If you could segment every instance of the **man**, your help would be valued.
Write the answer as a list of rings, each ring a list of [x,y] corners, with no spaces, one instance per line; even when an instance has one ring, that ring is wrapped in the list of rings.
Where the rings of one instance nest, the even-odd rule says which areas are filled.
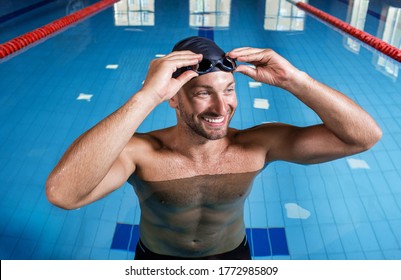
[[[141,206],[140,237],[136,252],[136,259],[250,259],[249,247],[245,235],[243,216],[243,207],[253,179],[266,163],[281,160],[303,164],[320,163],[364,151],[373,146],[381,138],[381,130],[372,118],[360,107],[344,95],[314,80],[270,49],[243,48],[235,49],[226,54],[212,41],[202,37],[190,37],[178,43],[169,55],[152,61],[143,87],[120,108],[77,139],[66,152],[49,177],[46,186],[48,199],[57,206],[67,209],[77,208],[99,199],[120,187],[127,180],[133,185]],[[285,89],[317,113],[324,124],[301,127],[278,123],[265,124],[243,130],[228,128],[237,105],[233,72],[242,73],[258,81]],[[140,124],[157,105],[167,100],[176,113],[178,122],[175,126],[143,134],[135,133]],[[245,63],[236,67],[234,60]]]

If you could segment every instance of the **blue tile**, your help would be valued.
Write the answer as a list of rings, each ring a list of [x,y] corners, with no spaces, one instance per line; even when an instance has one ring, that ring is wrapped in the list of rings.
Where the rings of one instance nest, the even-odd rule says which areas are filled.
[[[397,204],[395,199],[394,196],[390,195],[383,195],[378,198],[378,199],[380,202],[382,208],[386,216],[389,220],[397,219],[400,220],[401,218],[401,210],[399,205]]]
[[[370,221],[376,221],[386,219],[386,216],[381,205],[381,204],[376,196],[364,196],[366,197],[361,197],[361,200],[365,207],[368,216]]]
[[[369,218],[365,210],[365,208],[361,200],[357,197],[353,197],[351,198],[347,198],[345,199],[345,203],[348,209],[348,211],[350,215],[353,222],[368,222]]]
[[[250,244],[251,248],[251,252],[253,256],[267,256],[271,255],[268,233],[267,229],[264,229],[252,228],[250,234],[251,238],[248,240]]]
[[[307,247],[307,250],[310,256],[313,254],[320,255],[326,255],[326,250],[324,244],[319,227],[318,225],[305,225],[304,227],[303,225],[304,234]],[[313,258],[316,259],[316,257]]]
[[[98,220],[93,220],[84,218],[83,222],[82,223],[77,237],[75,245],[78,246],[93,246],[93,244],[95,240],[99,225],[100,221]]]
[[[13,237],[1,236],[0,241],[0,259],[4,260],[11,259],[11,257],[15,248],[17,245],[19,238]]]
[[[399,249],[393,249],[391,250],[383,250],[382,252],[384,256],[384,259],[389,260],[401,260],[401,250]]]
[[[30,258],[30,259],[37,260],[52,260],[52,256],[54,249],[55,244],[54,243],[50,243],[41,242],[37,243],[34,251]]]
[[[349,260],[365,260],[366,258],[365,254],[362,252],[350,252],[346,253],[346,259]]]
[[[97,231],[93,246],[99,248],[110,248],[113,241],[113,239],[115,231],[115,222],[105,221],[100,221],[99,227]]]
[[[334,218],[337,224],[349,223],[353,222],[351,218],[345,202],[344,199],[331,199],[330,202],[330,204]]]
[[[36,241],[25,239],[19,239],[19,240],[14,249],[12,254],[11,259],[18,260],[26,260],[30,259],[34,252],[36,247]]]
[[[335,224],[321,224],[320,227],[321,234],[324,245],[326,252],[328,255],[343,254],[344,250],[337,228]]]
[[[111,248],[112,249],[128,250],[131,236],[132,228],[133,230],[133,225],[117,223],[116,226]]]
[[[355,228],[353,224],[339,224],[341,225],[337,225],[338,232],[341,239],[341,242],[345,252],[346,252],[347,255],[349,253],[360,252],[362,249],[361,243],[357,234],[355,230]]]
[[[379,250],[376,250],[372,251],[368,251],[364,252],[367,260],[383,260],[384,258],[383,252]]]
[[[378,243],[377,238],[375,234],[371,225],[372,224],[366,223],[357,223],[359,224],[355,224],[355,228],[356,234],[357,234],[360,241],[361,246],[362,246],[365,253],[373,251],[377,251],[380,250],[380,246]]]
[[[136,248],[136,246],[139,240],[139,227],[138,225],[134,225],[132,230],[130,242],[129,249],[129,251],[134,252]]]
[[[393,232],[387,221],[376,221],[378,222],[373,222],[371,223],[373,230],[378,242],[381,249],[381,250],[385,250],[400,249],[401,247],[401,242],[400,244],[395,236],[396,233],[393,233]]]
[[[70,257],[74,260],[89,260],[91,255],[92,248],[90,247],[79,246],[75,246],[72,252],[72,257]]]
[[[284,219],[283,206],[282,208],[281,202],[269,202],[264,206],[266,207],[268,228],[269,227],[284,227],[285,224]]]
[[[272,249],[272,255],[287,255],[289,254],[287,241],[284,228],[269,228],[268,231],[269,236]]]
[[[68,260],[72,259],[73,249],[74,251],[74,246],[72,245],[70,245],[56,244],[53,249],[53,251],[51,257],[52,260]]]
[[[250,203],[250,216],[251,216],[250,220],[251,224],[250,224],[252,228],[266,228],[267,226],[266,208],[265,203],[259,202],[252,202],[254,203]]]
[[[287,226],[286,229],[286,233],[289,251],[291,256],[300,255],[307,255],[308,250],[306,245],[305,236],[304,232],[301,226]]]
[[[316,218],[319,224],[334,223],[334,218],[330,203],[327,199],[316,199],[318,200],[314,200],[315,212]]]
[[[383,177],[384,177],[391,192],[391,193],[396,194],[401,194],[401,174],[400,170],[396,170],[398,171],[387,171],[383,172]]]
[[[100,248],[96,248],[96,247],[92,249],[91,252],[89,259],[94,260],[105,260],[109,259],[109,255],[110,249]]]

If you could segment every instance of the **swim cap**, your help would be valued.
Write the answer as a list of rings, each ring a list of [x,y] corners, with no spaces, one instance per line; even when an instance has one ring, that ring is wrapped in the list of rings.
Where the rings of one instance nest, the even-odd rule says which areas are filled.
[[[205,37],[193,36],[180,41],[174,46],[172,51],[176,51],[189,50],[197,54],[203,54],[203,59],[201,63],[205,61],[209,61],[213,64],[208,71],[204,73],[199,73],[199,75],[222,70],[224,71],[231,72],[235,69],[235,62],[234,65],[234,69],[228,69],[228,67],[225,67],[223,60],[225,57],[225,52],[213,41]],[[175,78],[185,71],[190,69],[192,67],[183,67],[174,72],[173,77]],[[223,64],[223,67],[220,66]]]

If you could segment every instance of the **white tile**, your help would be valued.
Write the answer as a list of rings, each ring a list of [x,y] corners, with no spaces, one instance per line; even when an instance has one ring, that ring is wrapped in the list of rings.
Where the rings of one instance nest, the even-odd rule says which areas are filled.
[[[283,206],[285,206],[287,217],[293,219],[305,219],[309,218],[311,212],[303,208],[295,203],[287,203]]]
[[[348,165],[349,165],[351,169],[370,169],[370,167],[366,161],[359,159],[349,158],[348,160],[347,158]]]
[[[106,65],[106,69],[110,69],[114,70],[118,68],[120,66],[116,64],[108,64],[110,65]]]
[[[253,107],[259,109],[269,109],[269,101],[266,99],[255,98],[254,100]]]
[[[263,86],[262,85],[262,83],[260,82],[249,82],[248,84],[250,88],[255,88]]]
[[[92,97],[94,96],[91,94],[80,93],[76,100],[85,100],[89,102],[90,102]]]

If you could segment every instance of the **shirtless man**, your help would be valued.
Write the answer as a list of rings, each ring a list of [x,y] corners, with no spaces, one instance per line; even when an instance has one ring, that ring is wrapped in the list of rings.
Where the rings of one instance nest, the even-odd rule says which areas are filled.
[[[210,40],[198,37],[191,37],[178,43],[169,55],[152,61],[143,87],[120,108],[74,141],[50,175],[46,183],[47,198],[54,204],[65,209],[73,209],[84,206],[105,196],[123,185],[127,180],[132,184],[139,199],[141,209],[140,230],[140,241],[137,246],[136,259],[250,259],[249,247],[246,240],[243,216],[243,206],[254,178],[267,163],[279,160],[305,164],[319,163],[365,151],[374,145],[381,137],[381,130],[372,118],[360,107],[341,93],[318,82],[293,66],[286,60],[270,49],[243,48],[235,49],[226,54]],[[317,113],[323,123],[307,127],[300,127],[279,123],[270,123],[243,130],[230,128],[229,123],[237,106],[234,71],[242,73],[258,81],[285,89]],[[176,112],[178,122],[175,126],[143,134],[135,133],[140,124],[157,105],[166,100]],[[235,69],[234,59],[243,63]]]

